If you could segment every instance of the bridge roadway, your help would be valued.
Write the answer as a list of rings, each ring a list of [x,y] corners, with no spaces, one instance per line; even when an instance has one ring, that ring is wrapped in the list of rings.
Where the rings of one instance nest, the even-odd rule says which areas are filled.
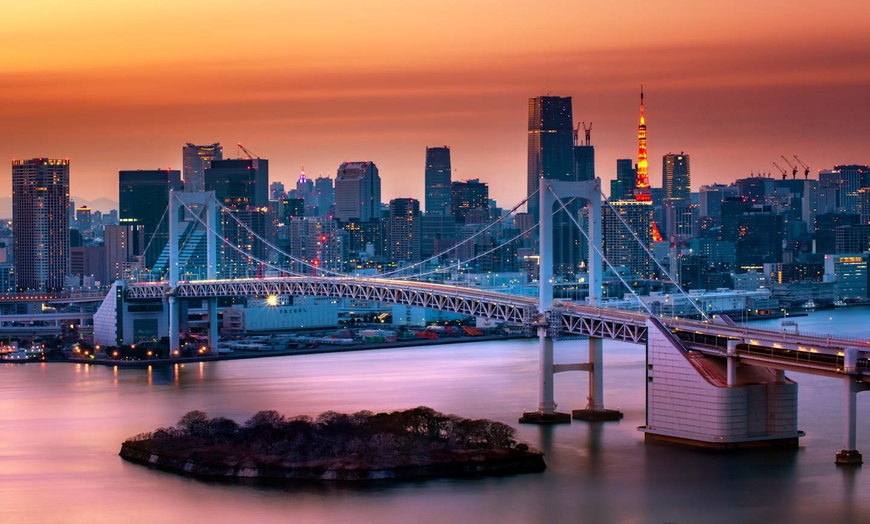
[[[206,298],[238,296],[300,295],[383,302],[447,311],[470,316],[483,317],[529,328],[546,325],[553,336],[577,335],[646,344],[648,314],[557,302],[546,317],[540,314],[537,298],[441,284],[355,277],[270,277],[259,279],[181,281],[173,292],[167,282],[148,282],[127,284],[126,300],[151,300],[174,296],[180,298]],[[826,334],[820,335],[768,330],[738,325],[726,320],[704,322],[684,319],[659,318],[679,338],[687,349],[718,357],[726,357],[728,340],[738,340],[737,355],[741,362],[777,369],[842,378],[844,371],[844,357],[847,352],[857,360],[855,374],[864,382],[870,382],[870,340],[849,339]]]

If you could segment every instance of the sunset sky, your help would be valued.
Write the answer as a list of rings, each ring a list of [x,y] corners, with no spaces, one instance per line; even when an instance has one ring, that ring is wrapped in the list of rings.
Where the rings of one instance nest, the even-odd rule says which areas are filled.
[[[692,188],[773,170],[771,161],[797,154],[814,172],[841,163],[870,163],[866,124],[870,121],[870,4],[867,0],[813,1],[794,0],[670,1],[462,1],[218,0],[32,0],[5,3],[0,23],[0,156],[7,158],[55,157],[70,158],[72,196],[118,199],[118,169],[181,168],[182,144],[222,142],[226,157],[237,157],[237,142],[270,161],[271,179],[293,186],[303,162],[307,176],[334,175],[340,162],[372,159],[380,168],[383,198],[422,197],[425,146],[451,145],[455,180],[480,178],[504,208],[525,197],[527,98],[547,94],[574,97],[575,121],[592,122],[597,174],[608,191],[617,158],[635,158],[639,85],[644,84],[652,186],[661,185],[661,155],[681,151],[691,154]],[[11,195],[11,166],[0,171],[0,197]]]

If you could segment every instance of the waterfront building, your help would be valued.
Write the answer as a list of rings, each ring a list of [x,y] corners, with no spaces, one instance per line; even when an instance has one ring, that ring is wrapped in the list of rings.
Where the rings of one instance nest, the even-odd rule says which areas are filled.
[[[842,301],[867,300],[870,296],[868,289],[868,261],[870,254],[866,253],[859,253],[847,254],[825,255],[825,282],[836,282],[838,297]]]
[[[204,182],[205,170],[211,167],[212,160],[223,160],[223,151],[220,143],[215,143],[208,145],[197,145],[187,142],[182,151],[183,159],[183,168],[184,190],[189,192],[204,191]]]
[[[451,197],[452,172],[450,150],[448,146],[426,148],[425,185],[425,209],[427,214],[436,215],[451,215],[450,207],[452,202]]]
[[[12,189],[13,233],[15,268],[18,290],[23,291],[41,291],[56,292],[62,290],[70,268],[69,197],[69,159],[34,158],[26,160],[12,160]]]
[[[335,218],[344,221],[360,221],[381,220],[381,180],[379,176],[377,167],[372,161],[358,161],[356,162],[344,162],[339,166],[335,182]]]

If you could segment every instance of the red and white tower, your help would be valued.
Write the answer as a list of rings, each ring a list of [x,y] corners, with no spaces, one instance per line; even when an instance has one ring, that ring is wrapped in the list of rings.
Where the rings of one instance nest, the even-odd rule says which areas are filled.
[[[651,200],[651,194],[648,175],[648,166],[646,142],[646,129],[644,109],[643,88],[641,83],[640,104],[640,113],[638,131],[638,142],[639,142],[636,184],[634,192],[635,200],[640,201],[647,202]]]

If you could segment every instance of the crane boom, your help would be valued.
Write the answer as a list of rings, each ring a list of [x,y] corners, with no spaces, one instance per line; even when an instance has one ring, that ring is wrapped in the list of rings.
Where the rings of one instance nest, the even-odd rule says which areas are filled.
[[[797,155],[793,155],[793,156],[798,163],[804,168],[805,179],[808,179],[808,177],[810,169],[806,164],[797,157]]]
[[[254,158],[259,159],[260,157],[252,152],[246,148],[240,143],[237,143],[238,148],[246,155],[246,159],[252,159]]]
[[[781,167],[775,162],[772,162],[773,165],[780,171],[782,175],[782,179],[785,180],[787,177],[787,171]]]
[[[784,155],[781,155],[781,157],[792,169],[792,173],[793,179],[796,179],[796,175],[798,170],[796,166],[791,163]]]

